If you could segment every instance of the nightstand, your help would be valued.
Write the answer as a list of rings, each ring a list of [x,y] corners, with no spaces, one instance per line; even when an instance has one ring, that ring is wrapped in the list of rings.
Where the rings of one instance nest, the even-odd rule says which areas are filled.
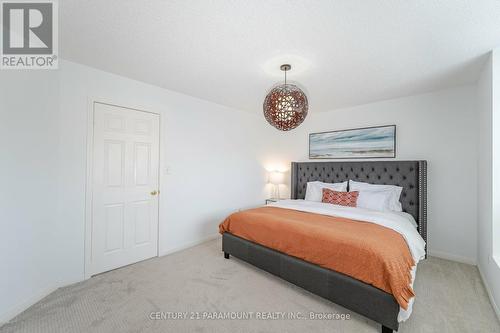
[[[278,201],[280,199],[274,198],[270,198],[265,200],[265,204],[268,205],[269,203],[273,203]]]

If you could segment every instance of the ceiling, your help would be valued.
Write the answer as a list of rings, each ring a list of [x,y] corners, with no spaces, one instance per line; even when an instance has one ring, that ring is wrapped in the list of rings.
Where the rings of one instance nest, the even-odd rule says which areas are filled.
[[[224,105],[253,112],[262,112],[262,102],[269,89],[283,78],[278,66],[283,63],[293,64],[288,81],[296,81],[308,94],[311,113],[432,91],[476,81],[488,51],[500,44],[500,0],[381,0],[377,1],[357,0],[226,0],[147,0],[60,0],[60,53],[63,58]]]

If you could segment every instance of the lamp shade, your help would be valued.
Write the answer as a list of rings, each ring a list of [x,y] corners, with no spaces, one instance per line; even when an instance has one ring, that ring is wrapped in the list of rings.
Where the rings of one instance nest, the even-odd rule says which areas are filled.
[[[269,173],[269,183],[276,185],[284,184],[284,173],[279,171],[273,171]]]
[[[290,84],[286,84],[275,87],[271,90],[266,97],[263,104],[264,115],[266,120],[273,126],[279,130],[286,131],[292,130],[302,123],[306,117],[308,112],[308,102],[307,97],[301,89],[294,85]]]
[[[285,74],[285,83],[272,89],[267,95],[263,104],[263,110],[265,118],[270,124],[279,130],[286,131],[292,130],[301,124],[307,115],[308,111],[308,101],[307,97],[303,91],[295,85],[291,84],[287,84],[286,77],[287,71],[291,70],[291,64],[284,64],[279,67]]]

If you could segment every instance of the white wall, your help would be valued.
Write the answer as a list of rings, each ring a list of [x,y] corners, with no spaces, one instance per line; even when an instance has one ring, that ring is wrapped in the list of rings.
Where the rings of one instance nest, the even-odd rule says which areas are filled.
[[[500,262],[500,48],[499,48],[492,51],[491,55],[492,59],[492,141],[492,178],[492,228],[493,238],[492,251],[498,265]]]
[[[424,159],[428,161],[428,246],[430,254],[456,260],[471,263],[476,263],[476,170],[477,148],[477,122],[475,106],[475,86],[466,86],[457,88],[421,95],[402,98],[321,113],[312,113],[300,127],[293,131],[281,134],[279,152],[282,160],[290,161],[294,160],[305,161],[308,157],[308,133],[380,125],[397,124],[397,160]]]
[[[257,116],[176,93],[73,63],[63,62],[61,66],[61,120],[63,130],[61,134],[61,187],[64,203],[61,207],[62,220],[79,221],[70,226],[63,223],[63,234],[69,235],[67,247],[82,237],[83,201],[85,178],[85,139],[87,128],[87,96],[117,104],[162,113],[162,135],[160,220],[160,254],[165,253],[217,234],[217,225],[226,214],[236,209],[262,203],[266,195],[266,174],[263,161],[266,136],[273,132]],[[66,254],[72,258],[81,256],[83,249],[72,246],[76,252]],[[75,279],[82,275],[80,263],[75,263]],[[167,166],[170,174],[165,173]]]
[[[261,204],[268,195],[266,164],[270,157],[265,153],[266,145],[274,132],[259,116],[218,105],[66,61],[61,61],[59,72],[13,72],[0,77],[2,92],[2,124],[6,127],[2,144],[8,153],[4,165],[7,172],[2,172],[9,191],[1,191],[7,198],[2,204],[2,211],[1,264],[8,268],[9,275],[0,274],[0,322],[9,318],[51,289],[84,279],[84,238],[87,122],[89,97],[122,105],[161,113],[162,124],[160,202],[160,254],[165,254],[217,235],[219,222],[228,214],[238,209]]]
[[[499,122],[500,114],[500,61],[500,50],[495,50],[491,54],[481,74],[477,87],[477,96],[479,119],[478,197],[478,266],[497,314],[500,318],[499,306],[500,302],[500,259],[498,251],[500,237],[499,218],[498,209],[500,209],[499,185],[500,167],[499,162],[500,148],[499,136],[500,126]],[[493,247],[493,241],[496,236],[495,242],[497,247]],[[496,258],[492,257],[492,253],[496,253]],[[493,225],[494,220],[498,225]]]
[[[55,71],[2,71],[0,77],[0,230],[0,322],[26,307],[58,285],[60,269],[54,259],[60,251],[57,242],[57,225],[58,143],[57,129],[58,111],[58,77]]]

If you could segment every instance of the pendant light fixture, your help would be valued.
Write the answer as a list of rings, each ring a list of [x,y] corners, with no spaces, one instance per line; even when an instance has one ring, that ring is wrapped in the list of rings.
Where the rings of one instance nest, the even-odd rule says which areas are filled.
[[[307,97],[303,91],[295,85],[286,83],[287,75],[287,71],[291,70],[291,64],[284,64],[279,67],[280,69],[285,72],[285,83],[275,87],[267,95],[263,104],[263,110],[266,120],[273,126],[279,130],[286,131],[292,130],[301,124],[307,115],[308,111],[308,101]]]

